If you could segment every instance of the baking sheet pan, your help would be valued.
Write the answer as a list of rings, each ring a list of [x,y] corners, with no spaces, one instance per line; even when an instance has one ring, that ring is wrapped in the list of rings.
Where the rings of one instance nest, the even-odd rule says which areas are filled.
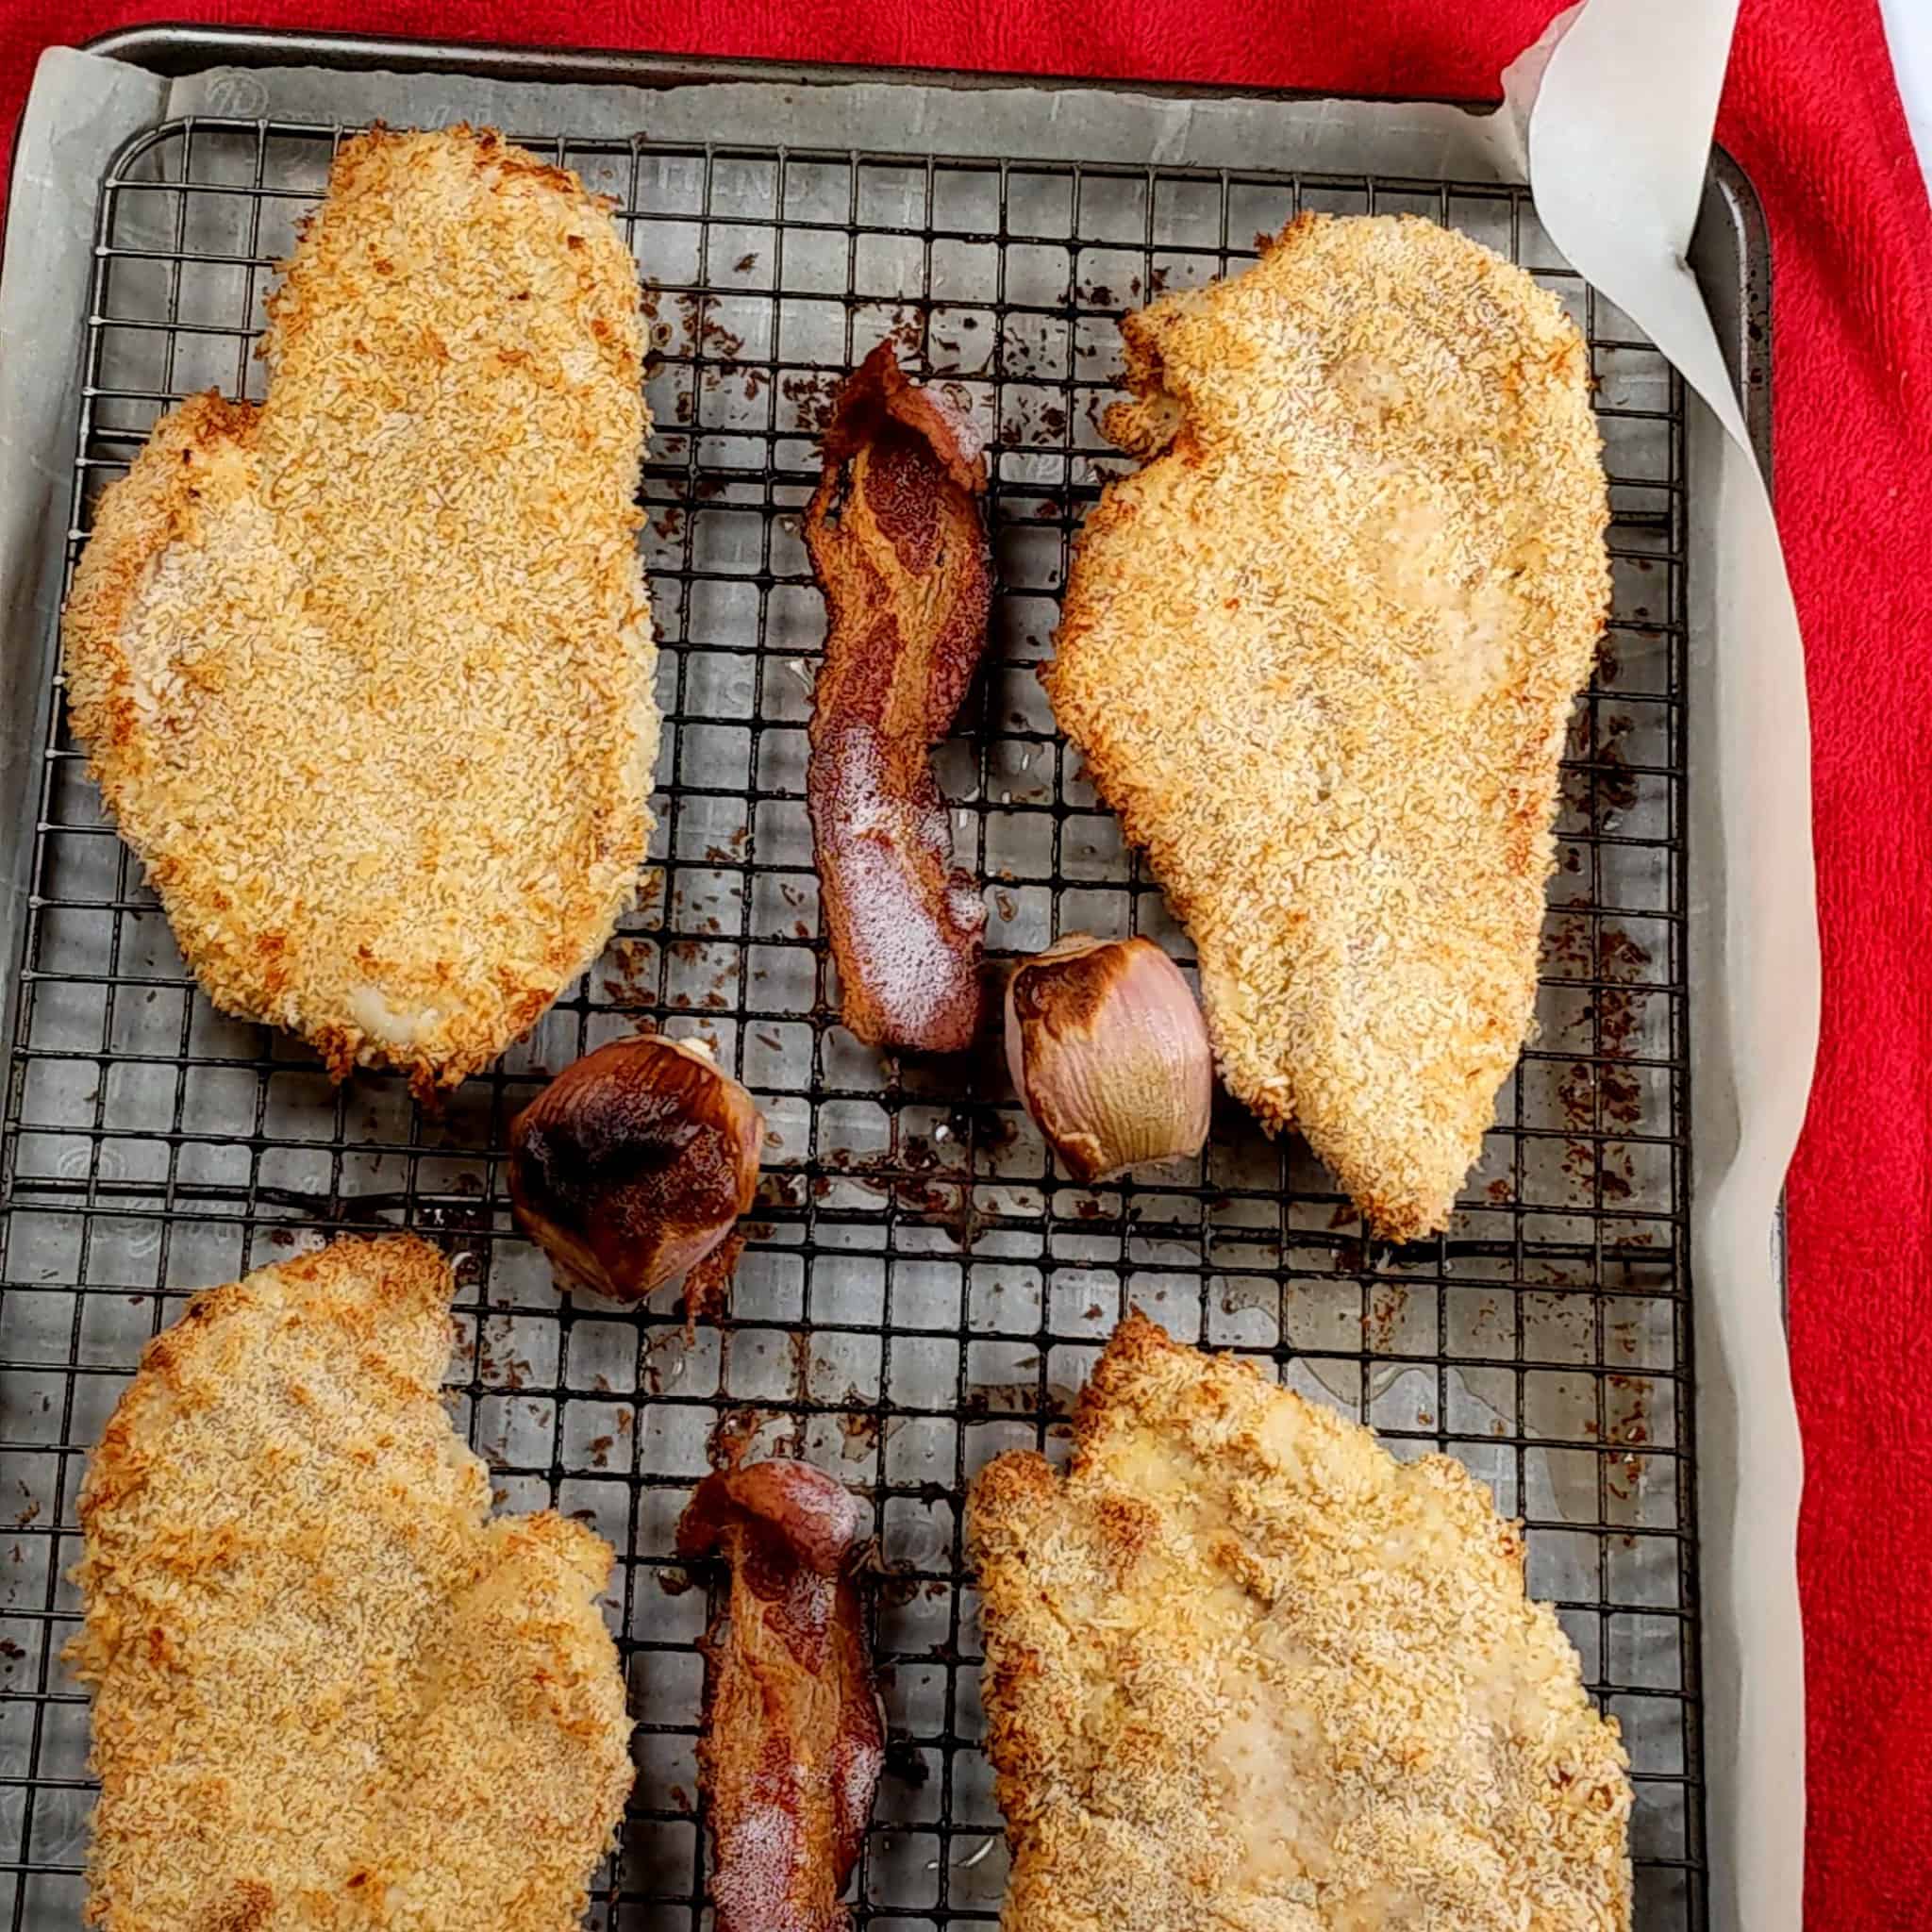
[[[1745,1483],[1702,1403],[1728,1287],[1695,1271],[1690,1183],[1702,1091],[1724,1074],[1700,1032],[1695,921],[1724,885],[1700,854],[1713,775],[1700,760],[1700,573],[1695,408],[1664,360],[1549,248],[1497,117],[1457,108],[810,71],[158,29],[49,58],[19,152],[0,327],[8,719],[10,1011],[0,1441],[23,1521],[0,1579],[0,1902],[18,1927],[75,1921],[87,1806],[85,1707],[61,1671],[80,1464],[144,1340],[196,1289],[343,1226],[410,1224],[465,1257],[451,1397],[509,1504],[585,1510],[620,1551],[608,1608],[631,1666],[641,1775],[622,1856],[599,1890],[599,1924],[696,1923],[701,1878],[692,1758],[704,1599],[671,1560],[670,1526],[723,1427],[814,1457],[874,1497],[885,1573],[875,1609],[894,1753],[858,1883],[865,1916],[941,1922],[996,1913],[1006,1863],[981,1752],[972,1594],[958,1542],[961,1485],[999,1448],[1057,1440],[1070,1391],[1127,1303],[1378,1425],[1399,1455],[1446,1447],[1528,1521],[1532,1589],[1557,1599],[1594,1692],[1624,1723],[1637,1770],[1640,1925],[1726,1923],[1707,1884],[1731,1767],[1702,1720],[1706,1671],[1746,1667],[1702,1613],[1701,1554]],[[1564,297],[1591,339],[1614,491],[1617,609],[1598,676],[1572,728],[1540,1025],[1450,1235],[1406,1250],[1376,1249],[1304,1148],[1268,1143],[1232,1108],[1194,1170],[1091,1191],[1058,1174],[991,1061],[972,1078],[875,1061],[832,1024],[802,802],[802,729],[822,621],[795,526],[815,473],[812,430],[838,375],[886,335],[975,412],[992,439],[1002,601],[979,712],[941,760],[962,851],[986,877],[993,952],[1025,951],[1076,926],[1185,941],[1055,735],[1036,682],[1070,538],[1113,459],[1093,427],[1118,369],[1114,320],[1151,291],[1238,267],[1295,208],[1426,212],[1512,254]],[[299,1047],[215,1015],[187,981],[155,902],[103,819],[53,701],[54,608],[96,496],[170,398],[205,385],[258,395],[260,299],[345,125],[489,120],[569,164],[619,202],[655,310],[647,546],[663,640],[660,876],[600,964],[525,1044],[430,1119],[381,1076],[331,1092]],[[638,1023],[709,1037],[766,1103],[777,1138],[729,1320],[687,1344],[675,1316],[561,1304],[508,1218],[499,1156],[505,1122],[548,1070]],[[1708,187],[1698,264],[1757,429],[1767,421],[1766,255],[1748,188],[1721,161]]]

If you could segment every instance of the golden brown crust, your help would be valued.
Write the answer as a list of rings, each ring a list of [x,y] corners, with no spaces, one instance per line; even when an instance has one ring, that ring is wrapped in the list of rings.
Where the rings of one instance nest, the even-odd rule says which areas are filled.
[[[1130,401],[1108,411],[1108,434],[1148,466],[1108,488],[1080,537],[1047,684],[1057,715],[1132,841],[1142,846],[1199,951],[1204,1003],[1226,1083],[1271,1127],[1297,1125],[1383,1236],[1406,1239],[1443,1226],[1531,1022],[1560,747],[1570,704],[1586,680],[1607,603],[1607,506],[1585,344],[1553,295],[1474,242],[1419,219],[1303,217],[1242,276],[1163,298],[1124,324]]]
[[[452,1430],[439,1388],[449,1347],[450,1266],[426,1242],[350,1239],[194,1297],[175,1325],[152,1341],[93,1454],[81,1492],[83,1624],[68,1660],[94,1693],[92,1762],[102,1781],[90,1852],[87,1923],[113,1932],[207,1932],[208,1927],[393,1927],[398,1932],[566,1932],[580,1922],[587,1876],[610,1839],[631,1780],[625,1687],[614,1646],[592,1600],[610,1571],[610,1549],[582,1525],[550,1514],[490,1520],[488,1474]]]
[[[488,1064],[597,954],[632,892],[651,824],[646,806],[657,737],[651,634],[632,501],[646,430],[636,268],[603,203],[488,130],[419,135],[371,134],[347,142],[270,308],[268,395],[260,407],[201,394],[162,420],[128,476],[106,491],[68,605],[63,639],[71,715],[108,803],[163,900],[182,953],[217,1006],[304,1035],[340,1076],[359,1061],[405,1067],[424,1091]]]
[[[1003,1932],[1359,1932],[1388,1924],[1418,1932],[1628,1932],[1627,1782],[1616,1724],[1598,1716],[1581,1687],[1578,1659],[1549,1608],[1524,1601],[1522,1538],[1459,1464],[1441,1456],[1399,1465],[1367,1430],[1275,1386],[1241,1362],[1201,1356],[1135,1314],[1115,1331],[1076,1409],[1073,1463],[1065,1480],[1030,1451],[1002,1456],[978,1477],[969,1501],[968,1534],[983,1602],[989,1744],[1013,1858]]]

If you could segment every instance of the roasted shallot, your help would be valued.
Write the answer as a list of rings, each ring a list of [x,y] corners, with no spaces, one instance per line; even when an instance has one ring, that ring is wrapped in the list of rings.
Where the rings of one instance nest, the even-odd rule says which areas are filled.
[[[1143,937],[1109,941],[1076,933],[1017,966],[1007,986],[1006,1047],[1013,1086],[1068,1170],[1082,1183],[1093,1183],[1142,1163],[1198,1154],[1208,1132],[1212,1090],[1212,1055],[1201,1011],[1182,973],[1160,948]]]
[[[646,1034],[609,1042],[568,1066],[511,1124],[508,1187],[518,1222],[543,1247],[561,1274],[614,1300],[636,1302],[725,1253],[735,1224],[750,1206],[757,1188],[764,1126],[757,1104],[699,1042]]]

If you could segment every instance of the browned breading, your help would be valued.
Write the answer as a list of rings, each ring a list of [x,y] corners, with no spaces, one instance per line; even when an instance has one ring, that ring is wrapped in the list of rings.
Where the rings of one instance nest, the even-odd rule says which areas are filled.
[[[1403,1240],[1443,1226],[1531,1023],[1560,748],[1570,704],[1586,680],[1607,603],[1607,504],[1585,344],[1555,296],[1474,242],[1420,219],[1302,217],[1244,275],[1161,299],[1124,324],[1131,401],[1108,411],[1108,433],[1148,464],[1108,489],[1081,535],[1047,683],[1056,713],[1131,840],[1142,847],[1198,948],[1204,1002],[1226,1084],[1271,1127],[1297,1125],[1382,1235]]]
[[[450,1344],[451,1267],[422,1241],[349,1239],[195,1296],[175,1324],[151,1343],[91,1459],[81,1493],[83,1625],[68,1659],[94,1693],[92,1762],[102,1780],[89,1861],[88,1924],[114,1932],[570,1932],[581,1920],[587,1878],[610,1839],[631,1782],[624,1675],[593,1598],[609,1573],[611,1550],[585,1527],[553,1514],[490,1519],[487,1470],[453,1432],[439,1389]]]
[[[970,1497],[968,1533],[983,1603],[989,1740],[1013,1860],[1003,1932],[1628,1932],[1631,1881],[1625,1839],[1631,1794],[1616,1724],[1600,1718],[1581,1687],[1578,1658],[1549,1607],[1524,1600],[1522,1537],[1460,1465],[1440,1455],[1398,1464],[1365,1429],[1270,1383],[1244,1363],[1200,1355],[1136,1314],[1118,1327],[1079,1402],[1068,1477],[1028,1451],[1000,1457],[980,1475]]]
[[[633,891],[651,821],[646,807],[658,734],[652,639],[633,503],[646,428],[636,269],[604,203],[491,133],[458,128],[428,134],[371,133],[346,142],[270,308],[267,398],[259,407],[200,394],[162,420],[127,477],[106,491],[69,602],[63,640],[71,717],[108,802],[162,898],[183,955],[217,1006],[304,1035],[341,1076],[358,1061],[406,1067],[423,1091],[491,1061],[596,955]]]

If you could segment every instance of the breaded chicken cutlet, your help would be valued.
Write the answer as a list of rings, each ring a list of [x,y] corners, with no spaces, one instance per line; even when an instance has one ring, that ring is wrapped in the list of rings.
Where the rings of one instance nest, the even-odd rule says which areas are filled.
[[[1076,1408],[1073,1462],[1064,1480],[1031,1451],[1002,1456],[976,1479],[967,1530],[982,1595],[989,1742],[1012,1858],[1002,1932],[1627,1932],[1631,1911],[1626,1754],[1582,1688],[1578,1657],[1548,1607],[1524,1600],[1522,1533],[1497,1517],[1487,1491],[1444,1456],[1398,1464],[1366,1429],[1273,1384],[1246,1365],[1180,1346],[1146,1318],[1130,1314],[1109,1341]]]
[[[176,1324],[151,1343],[92,1458],[81,1492],[83,1625],[68,1659],[93,1694],[92,1763],[101,1780],[88,1866],[87,1924],[113,1932],[286,1932],[384,1926],[391,1932],[574,1932],[584,1910],[586,1879],[609,1842],[632,1780],[624,1674],[593,1597],[609,1574],[611,1550],[582,1525],[553,1514],[491,1519],[487,1470],[453,1431],[439,1391],[450,1346],[451,1267],[424,1241],[349,1239],[193,1297]]]
[[[346,142],[269,308],[262,404],[197,394],[162,419],[127,476],[106,491],[66,608],[64,659],[71,721],[123,834],[145,862],[185,958],[217,1007],[307,1037],[339,1077],[358,1062],[403,1067],[424,1091],[488,1064],[597,956],[634,890],[651,823],[647,803],[658,736],[652,637],[634,502],[647,426],[637,270],[604,201],[491,132],[458,128],[422,134],[370,133]]]
[[[1108,434],[1146,466],[1108,487],[1080,537],[1046,685],[1058,718],[1194,939],[1211,1033],[1225,1082],[1271,1128],[1297,1126],[1381,1236],[1401,1241],[1443,1227],[1530,1026],[1565,721],[1588,675],[1607,607],[1607,498],[1586,345],[1555,296],[1474,242],[1417,217],[1296,219],[1250,271],[1207,289],[1168,294],[1124,323],[1129,401],[1108,410]]]

